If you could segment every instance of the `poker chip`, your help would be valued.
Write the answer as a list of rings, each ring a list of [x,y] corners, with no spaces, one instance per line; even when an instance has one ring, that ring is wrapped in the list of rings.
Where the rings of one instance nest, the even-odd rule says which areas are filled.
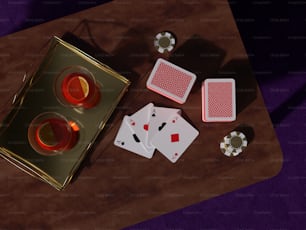
[[[163,53],[166,51],[170,52],[174,47],[176,43],[176,40],[173,34],[165,31],[166,32],[161,32],[156,35],[154,41],[154,45],[159,53]]]
[[[225,136],[223,140],[220,144],[220,148],[223,154],[229,157],[233,156],[237,156],[246,148],[248,143],[246,137],[242,132],[236,131],[232,131],[229,135]]]

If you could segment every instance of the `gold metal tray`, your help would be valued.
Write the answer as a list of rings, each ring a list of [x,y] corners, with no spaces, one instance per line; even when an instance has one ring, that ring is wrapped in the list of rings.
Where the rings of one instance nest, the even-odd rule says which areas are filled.
[[[13,108],[2,124],[0,130],[0,152],[3,157],[23,170],[33,176],[37,177],[55,187],[56,189],[61,190],[70,182],[81,162],[110,117],[112,113],[129,86],[130,81],[113,70],[70,44],[56,37],[54,37],[46,55],[36,72],[31,76],[15,103]],[[34,150],[29,142],[28,132],[29,126],[34,118],[44,113],[52,113],[59,114],[76,123],[79,128],[78,137],[78,141],[72,148],[54,155],[43,155]],[[99,88],[100,98],[99,102],[91,108],[84,108],[77,106],[71,106],[62,102],[57,98],[55,86],[56,80],[64,69],[72,66],[80,66],[87,69],[94,77]]]

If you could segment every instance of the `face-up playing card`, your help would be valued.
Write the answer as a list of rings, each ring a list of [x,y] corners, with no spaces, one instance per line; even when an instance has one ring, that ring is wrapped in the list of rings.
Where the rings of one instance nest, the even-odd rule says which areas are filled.
[[[236,118],[236,107],[235,84],[235,80],[230,78],[226,79],[207,79],[203,82],[202,87],[202,120],[205,122],[225,122],[234,121]]]
[[[154,152],[154,148],[153,150],[149,150],[145,148],[145,147],[136,134],[130,126],[129,127],[128,120],[129,116],[125,116],[122,122],[116,137],[114,141],[114,144],[119,147],[127,150],[147,158],[152,158]]]
[[[168,98],[181,104],[185,103],[190,92],[194,84],[196,79],[196,75],[163,59],[159,58],[156,63],[147,81],[147,88],[164,96]]]
[[[128,123],[134,131],[140,140],[145,146],[147,148],[152,148],[152,147],[148,145],[147,140],[148,142],[148,135],[149,123],[151,112],[154,106],[153,103],[149,103],[141,109],[139,110],[135,113],[127,118]]]
[[[194,140],[198,136],[199,132],[194,128],[185,120],[179,115],[176,115],[170,118],[165,126],[158,134],[153,137],[152,143],[158,150],[160,152],[174,164],[181,156]]]
[[[153,107],[152,111],[151,109],[149,124],[149,128],[147,140],[148,146],[153,147],[154,147],[151,142],[152,142],[153,137],[159,132],[162,130],[169,118],[176,114],[180,114],[182,110],[178,109],[169,108],[161,107]]]

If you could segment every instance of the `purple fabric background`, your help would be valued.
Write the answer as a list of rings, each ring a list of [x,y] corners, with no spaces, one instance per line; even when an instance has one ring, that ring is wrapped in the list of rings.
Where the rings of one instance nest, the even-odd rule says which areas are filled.
[[[277,134],[284,154],[284,162],[282,171],[274,178],[222,196],[190,206],[185,208],[130,227],[127,229],[201,229],[205,230],[222,229],[306,229],[306,130],[306,26],[305,12],[306,6],[305,1],[290,1],[286,2],[274,1],[248,1],[239,0],[230,2],[235,18],[249,56]],[[67,1],[5,0],[0,2],[0,36],[1,36],[75,12],[101,4],[107,0],[93,1]]]

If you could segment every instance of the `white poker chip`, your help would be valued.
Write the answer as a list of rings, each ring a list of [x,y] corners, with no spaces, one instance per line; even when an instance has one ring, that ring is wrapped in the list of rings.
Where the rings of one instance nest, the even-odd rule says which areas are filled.
[[[220,148],[221,150],[224,154],[225,155],[229,157],[233,156],[237,156],[246,148],[248,143],[246,137],[242,132],[236,131],[232,131],[229,135],[225,136],[223,140],[220,144]]]
[[[159,53],[163,53],[166,51],[170,52],[174,47],[176,43],[176,40],[173,34],[169,33],[171,32],[163,31],[165,32],[161,32],[156,35],[154,41],[154,45]]]

